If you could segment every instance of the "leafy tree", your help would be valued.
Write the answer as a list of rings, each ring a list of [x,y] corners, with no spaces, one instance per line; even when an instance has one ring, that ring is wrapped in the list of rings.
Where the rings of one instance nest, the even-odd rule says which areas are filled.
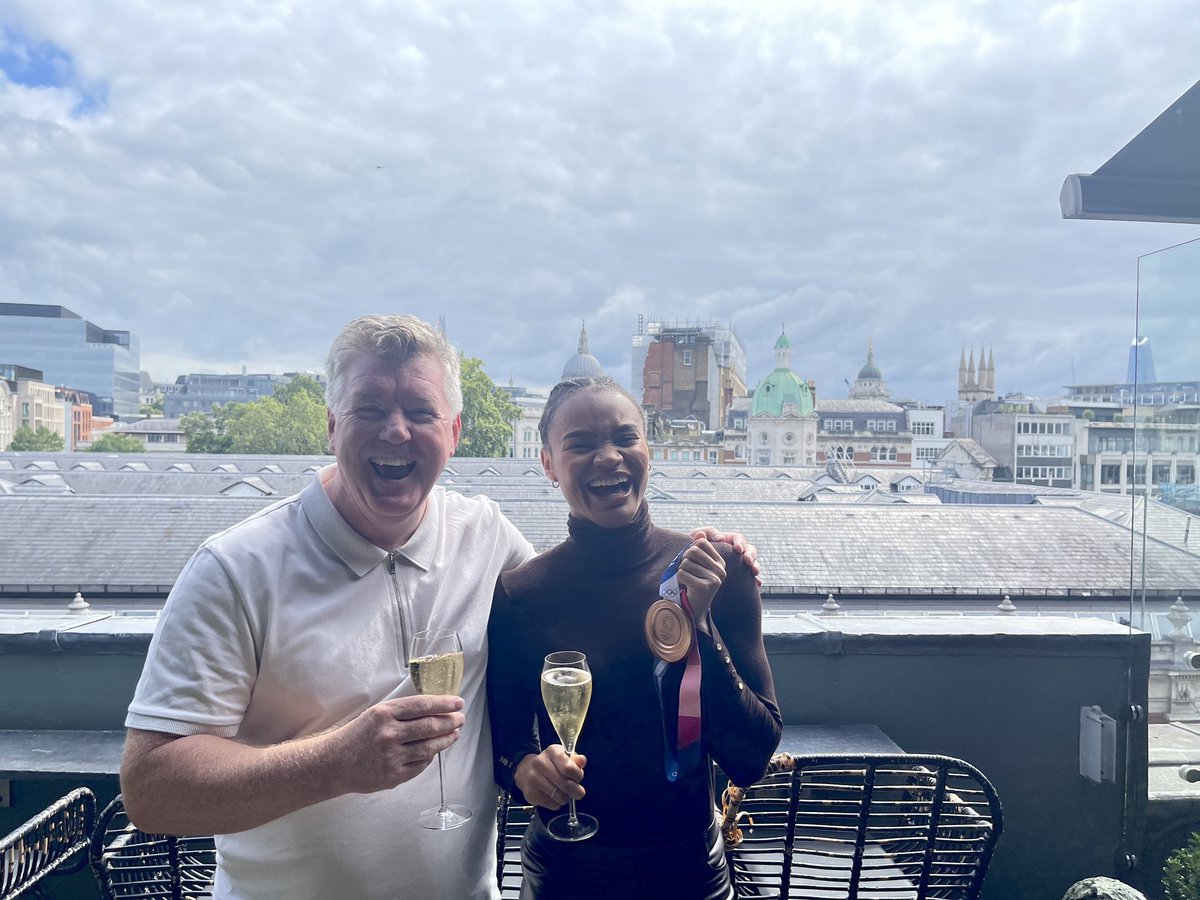
[[[1177,850],[1169,856],[1164,869],[1162,880],[1165,900],[1194,900],[1200,896],[1200,834],[1192,833],[1186,846]]]
[[[179,422],[186,436],[188,453],[199,453],[216,454],[232,452],[232,441],[225,433],[225,423],[232,411],[230,407],[238,407],[245,404],[234,404],[222,406],[214,404],[212,414],[197,412],[184,415]]]
[[[328,431],[326,411],[323,399],[317,399],[310,393],[302,390],[294,393],[288,402],[282,403],[273,397],[268,397],[253,403],[242,404],[243,409],[226,423],[226,433],[231,443],[231,452],[246,454],[295,455],[316,455],[328,452]]]
[[[505,392],[496,386],[484,371],[482,359],[468,357],[463,359],[461,377],[463,398],[462,429],[457,455],[468,457],[503,457],[508,455],[514,420],[520,415],[520,408],[511,402]]]
[[[273,398],[285,405],[298,395],[302,394],[310,396],[324,406],[325,400],[325,391],[323,386],[312,376],[302,374],[295,377],[288,383],[279,386],[274,390]]]
[[[161,416],[164,412],[164,394],[158,394],[151,402],[140,404],[140,415],[147,417],[158,415]]]
[[[222,406],[214,405],[212,414],[196,413],[185,415],[180,421],[187,439],[187,452],[192,453],[226,453],[276,455],[318,455],[328,452],[327,421],[323,395],[314,379],[304,378],[309,384],[284,392],[285,403],[274,396],[247,403],[230,403]]]
[[[59,452],[64,449],[64,437],[43,426],[39,426],[35,431],[27,426],[23,426],[14,433],[13,439],[7,449],[11,451],[34,451]]]
[[[91,452],[119,453],[138,452],[146,452],[145,445],[136,438],[131,435],[115,433],[105,433],[99,438],[92,442],[89,448]]]

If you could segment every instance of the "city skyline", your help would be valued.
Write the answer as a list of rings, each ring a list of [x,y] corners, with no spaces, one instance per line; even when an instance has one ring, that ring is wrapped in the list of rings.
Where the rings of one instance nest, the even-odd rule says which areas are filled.
[[[546,388],[555,380],[586,318],[592,352],[608,372],[626,382],[636,318],[730,321],[746,343],[751,385],[768,373],[781,322],[797,349],[792,368],[826,396],[840,396],[864,361],[869,338],[892,395],[941,403],[953,397],[959,349],[989,348],[997,360],[997,391],[1052,397],[1069,383],[1120,381],[1133,334],[1139,258],[1195,236],[1195,228],[1148,223],[1062,221],[1056,199],[1067,174],[1094,171],[1194,83],[1200,11],[1179,0],[1070,6],[1023,2],[876,4],[633,3],[589,11],[469,2],[321,11],[230,5],[203,19],[165,5],[143,10],[17,1],[0,16],[0,184],[10,201],[0,213],[0,302],[60,304],[107,328],[132,330],[142,341],[142,366],[163,381],[191,372],[280,372],[319,368],[336,327],[359,313],[402,310],[446,323],[451,340],[499,382]],[[1162,379],[1194,378],[1194,293],[1156,299],[1163,319],[1148,329]]]

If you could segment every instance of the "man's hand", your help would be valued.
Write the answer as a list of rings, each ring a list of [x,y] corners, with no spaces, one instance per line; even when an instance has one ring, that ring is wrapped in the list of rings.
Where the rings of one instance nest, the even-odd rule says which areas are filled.
[[[341,745],[337,750],[345,760],[346,772],[351,780],[346,792],[367,793],[388,789],[410,780],[424,770],[439,752],[455,743],[465,722],[462,699],[456,696],[414,695],[383,701],[368,709],[329,736]]]
[[[514,782],[530,804],[553,810],[561,808],[569,798],[582,799],[586,792],[581,783],[587,758],[579,753],[568,756],[562,744],[552,744],[539,754],[528,754],[519,762],[514,774]]]
[[[684,553],[677,575],[678,583],[687,589],[687,595],[694,622],[701,631],[707,632],[707,614],[713,598],[723,582],[726,572],[724,560],[712,543],[702,537],[694,540]]]
[[[761,587],[761,568],[757,561],[757,548],[751,544],[739,533],[728,533],[722,532],[712,526],[693,530],[691,534],[693,540],[704,538],[713,543],[725,543],[731,545],[734,551],[740,555],[744,564],[749,566],[755,577],[756,583]]]

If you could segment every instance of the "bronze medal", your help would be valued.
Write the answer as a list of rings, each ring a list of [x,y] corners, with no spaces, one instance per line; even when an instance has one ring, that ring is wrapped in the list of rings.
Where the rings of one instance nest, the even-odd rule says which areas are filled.
[[[665,662],[672,663],[684,658],[688,653],[692,639],[692,624],[690,618],[680,606],[666,599],[659,599],[648,608],[644,623],[644,629],[646,640],[653,654]]]

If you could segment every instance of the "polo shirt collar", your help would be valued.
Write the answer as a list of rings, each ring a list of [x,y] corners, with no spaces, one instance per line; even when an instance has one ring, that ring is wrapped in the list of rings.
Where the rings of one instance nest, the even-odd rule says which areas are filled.
[[[312,482],[300,494],[301,507],[312,527],[335,555],[360,578],[388,558],[390,553],[364,538],[347,523],[330,500],[324,486],[337,468],[335,463],[318,470]],[[427,572],[434,561],[438,536],[439,505],[431,495],[427,500],[425,513],[417,529],[407,542],[395,551],[396,558]]]

